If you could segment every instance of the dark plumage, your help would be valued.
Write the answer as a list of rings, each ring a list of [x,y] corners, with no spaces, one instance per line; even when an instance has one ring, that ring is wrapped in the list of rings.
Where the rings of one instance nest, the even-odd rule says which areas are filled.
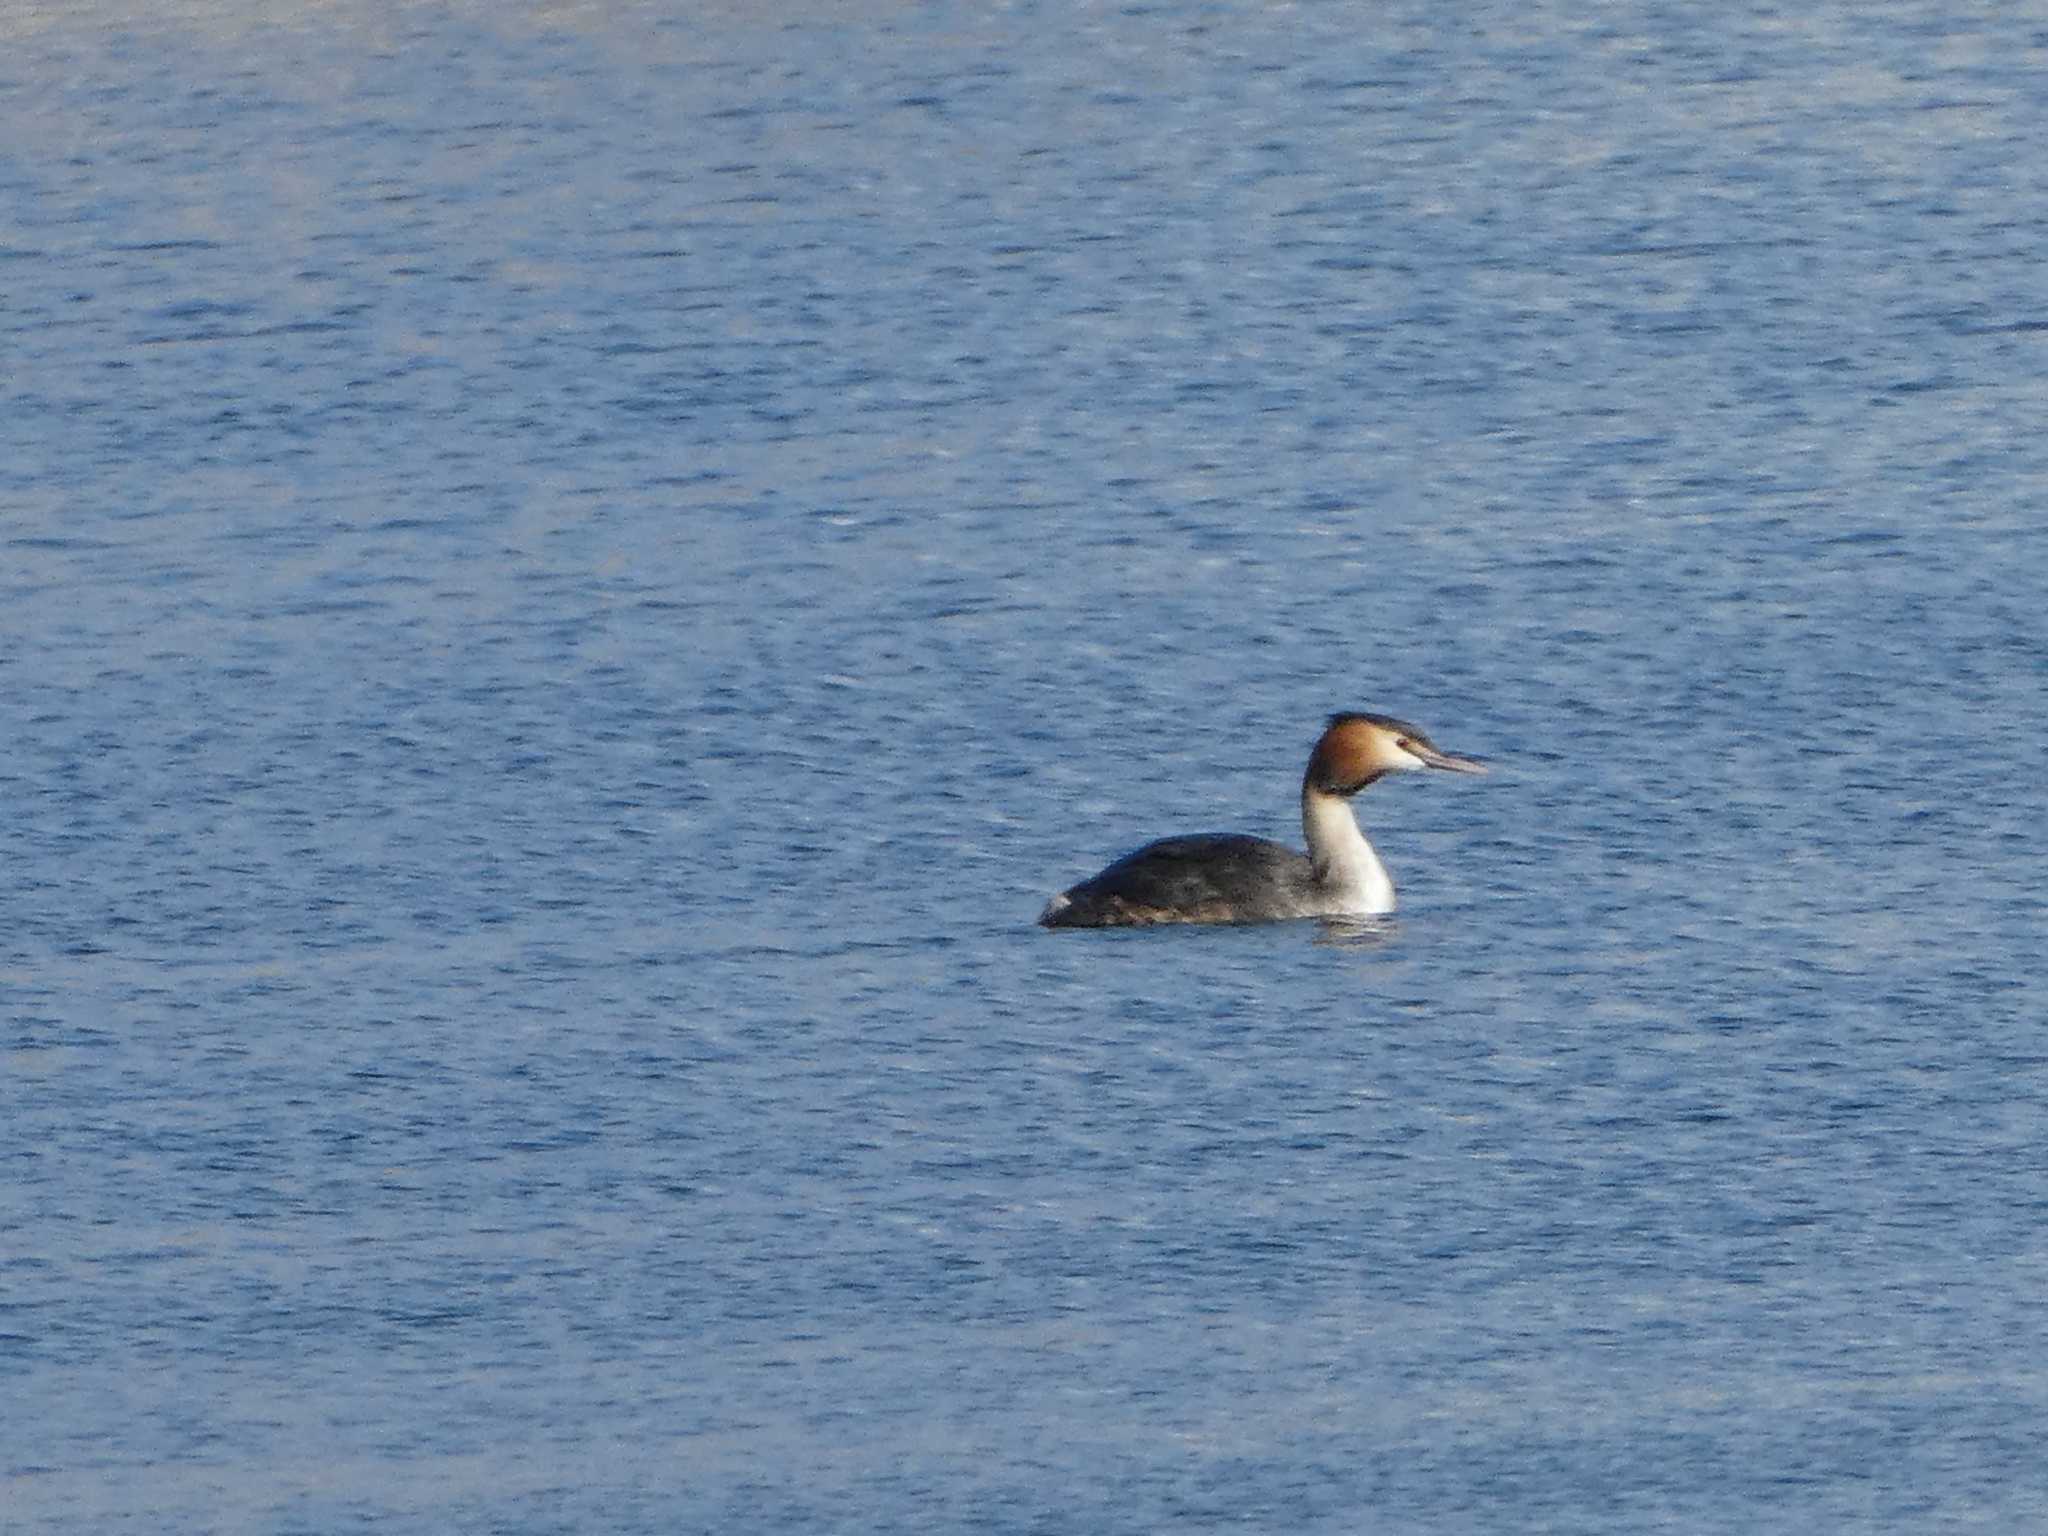
[[[1057,898],[1040,919],[1046,927],[1094,927],[1196,922],[1220,923],[1272,917],[1277,894],[1298,891],[1306,904],[1315,890],[1314,866],[1305,855],[1278,843],[1244,834],[1188,834],[1159,840],[1129,854]]]

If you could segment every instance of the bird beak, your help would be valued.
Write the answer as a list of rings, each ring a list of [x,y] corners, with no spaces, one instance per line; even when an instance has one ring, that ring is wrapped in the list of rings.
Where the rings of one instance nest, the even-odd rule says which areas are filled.
[[[1483,775],[1489,771],[1486,765],[1476,760],[1447,754],[1412,741],[1407,745],[1407,750],[1428,767],[1466,774]]]

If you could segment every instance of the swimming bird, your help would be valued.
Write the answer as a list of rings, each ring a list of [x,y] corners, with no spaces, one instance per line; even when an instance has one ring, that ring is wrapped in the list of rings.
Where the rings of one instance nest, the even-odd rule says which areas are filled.
[[[1395,899],[1391,878],[1352,814],[1349,798],[1392,771],[1429,768],[1483,775],[1483,763],[1440,751],[1415,725],[1389,716],[1348,711],[1332,715],[1310,757],[1300,791],[1306,854],[1276,842],[1240,834],[1201,834],[1168,838],[1148,844],[1053,898],[1038,919],[1046,927],[1140,926],[1173,923],[1239,923],[1309,917],[1373,916],[1393,911]]]

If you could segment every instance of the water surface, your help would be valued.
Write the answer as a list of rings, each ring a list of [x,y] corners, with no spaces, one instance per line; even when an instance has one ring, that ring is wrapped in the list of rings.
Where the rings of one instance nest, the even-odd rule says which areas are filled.
[[[110,1],[6,21],[0,83],[0,1401],[7,1524],[29,1530],[1265,1530],[2030,1529],[2047,1519],[2040,858],[2048,214],[2039,26],[1928,7],[1134,7],[148,8]],[[1325,713],[1397,712],[1497,771],[1384,784],[1359,802],[1404,903],[1387,931],[1336,942],[1314,925],[1131,934],[1040,933],[1044,896],[1154,835],[1214,828],[1290,837],[1300,765]]]

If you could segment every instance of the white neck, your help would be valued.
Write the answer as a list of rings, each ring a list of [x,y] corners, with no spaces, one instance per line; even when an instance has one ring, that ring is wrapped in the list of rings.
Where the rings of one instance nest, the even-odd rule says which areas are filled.
[[[1392,881],[1344,798],[1305,786],[1302,795],[1303,826],[1309,854],[1319,881],[1328,889],[1333,911],[1379,915],[1394,910],[1395,898]]]

